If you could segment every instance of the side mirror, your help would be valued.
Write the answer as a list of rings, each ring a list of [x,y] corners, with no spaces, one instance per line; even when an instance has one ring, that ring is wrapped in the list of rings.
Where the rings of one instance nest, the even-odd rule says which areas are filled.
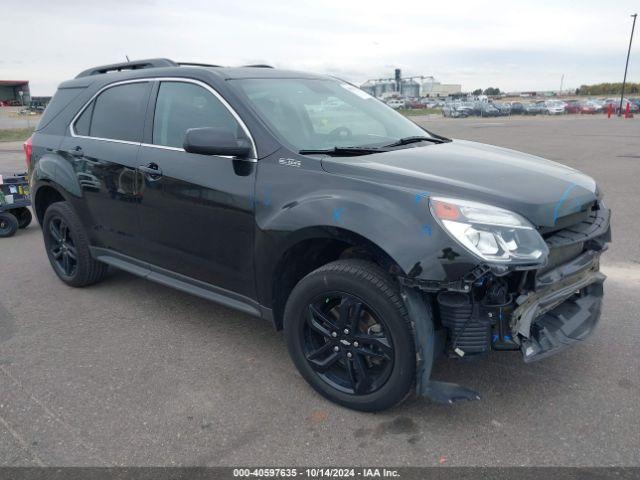
[[[251,146],[249,140],[244,138],[239,138],[230,130],[224,128],[204,127],[202,128],[192,128],[187,130],[184,138],[183,147],[186,152],[205,155],[229,156],[241,158],[247,158],[251,151]]]

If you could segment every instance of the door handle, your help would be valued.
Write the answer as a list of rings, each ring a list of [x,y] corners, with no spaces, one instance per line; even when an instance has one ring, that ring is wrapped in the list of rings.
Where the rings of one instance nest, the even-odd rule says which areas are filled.
[[[150,164],[138,166],[137,169],[141,172],[148,175],[153,179],[159,179],[162,175],[162,171],[157,164],[153,163],[148,163]]]

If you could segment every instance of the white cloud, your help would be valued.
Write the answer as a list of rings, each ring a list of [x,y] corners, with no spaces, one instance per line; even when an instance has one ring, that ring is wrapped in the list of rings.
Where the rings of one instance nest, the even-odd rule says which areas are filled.
[[[607,5],[591,0],[578,2],[545,0],[476,2],[431,2],[407,0],[395,3],[357,0],[273,1],[247,0],[237,3],[193,0],[175,1],[117,1],[25,0],[20,9],[38,21],[27,26],[8,14],[0,17],[0,30],[6,40],[0,62],[0,78],[28,78],[34,94],[51,94],[59,82],[90,66],[123,60],[126,54],[132,59],[162,56],[175,59],[234,65],[259,61],[282,67],[337,74],[357,83],[372,77],[391,76],[393,67],[401,67],[406,74],[434,75],[444,82],[462,82],[465,89],[494,85],[506,90],[558,88],[561,75],[565,73],[565,86],[621,80],[631,24],[629,16],[637,1],[623,0]],[[629,80],[640,81],[640,58],[637,42],[630,64]]]

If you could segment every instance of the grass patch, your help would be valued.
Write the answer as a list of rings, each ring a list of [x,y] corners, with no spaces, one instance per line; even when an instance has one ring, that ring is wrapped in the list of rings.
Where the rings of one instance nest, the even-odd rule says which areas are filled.
[[[439,108],[426,108],[422,109],[398,109],[397,111],[402,114],[406,116],[417,116],[431,114],[440,114],[442,110]]]
[[[20,128],[18,129],[0,129],[0,142],[19,141],[25,141],[33,132],[35,128]]]

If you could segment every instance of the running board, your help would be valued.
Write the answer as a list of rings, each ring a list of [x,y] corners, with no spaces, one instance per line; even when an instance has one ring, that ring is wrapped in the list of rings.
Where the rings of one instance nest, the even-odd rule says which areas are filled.
[[[119,269],[154,282],[203,298],[247,314],[272,321],[272,311],[262,306],[257,302],[249,298],[184,275],[167,270],[108,249],[96,247],[90,247],[90,253],[94,259]]]

